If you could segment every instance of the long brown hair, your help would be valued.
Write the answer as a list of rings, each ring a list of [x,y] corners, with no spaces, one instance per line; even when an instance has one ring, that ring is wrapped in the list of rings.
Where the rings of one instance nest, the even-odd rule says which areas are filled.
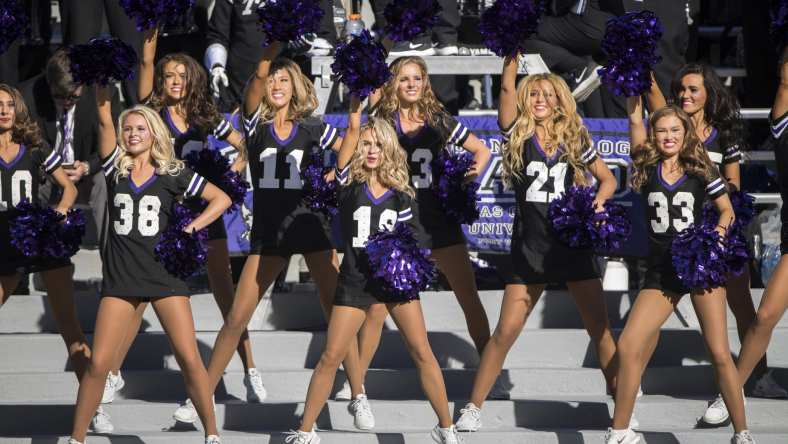
[[[634,168],[634,173],[632,179],[632,186],[636,190],[643,186],[648,180],[649,169],[663,159],[663,155],[656,146],[655,125],[660,119],[671,116],[675,116],[680,120],[685,131],[683,144],[678,153],[678,165],[689,175],[694,175],[708,181],[712,178],[714,167],[701,140],[697,136],[691,119],[679,106],[671,105],[659,109],[650,115],[649,121],[648,140],[638,149],[633,151],[632,159]]]
[[[30,150],[43,148],[46,144],[42,136],[41,131],[38,125],[32,118],[21,94],[16,88],[4,83],[0,83],[0,91],[5,92],[11,96],[14,102],[15,114],[11,137],[14,142],[19,144],[23,144]]]
[[[222,118],[210,94],[207,74],[197,61],[189,55],[182,53],[174,53],[162,57],[156,65],[154,73],[154,85],[149,104],[154,110],[160,110],[166,106],[166,96],[164,92],[165,77],[164,72],[165,66],[171,62],[183,65],[186,71],[186,78],[184,86],[185,96],[181,98],[181,107],[184,111],[186,120],[190,126],[195,126],[208,132],[213,130]]]

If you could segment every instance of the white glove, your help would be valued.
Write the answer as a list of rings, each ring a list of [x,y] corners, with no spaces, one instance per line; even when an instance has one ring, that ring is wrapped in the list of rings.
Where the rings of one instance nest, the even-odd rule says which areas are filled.
[[[220,86],[229,87],[229,81],[226,72],[225,67],[221,65],[215,65],[211,70],[211,83],[213,95],[216,99],[220,97]]]

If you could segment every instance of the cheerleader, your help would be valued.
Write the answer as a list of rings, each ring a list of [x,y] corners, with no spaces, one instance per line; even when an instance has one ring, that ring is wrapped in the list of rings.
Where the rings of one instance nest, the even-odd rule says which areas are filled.
[[[705,65],[691,64],[682,67],[677,73],[671,85],[672,101],[683,109],[692,119],[698,137],[702,140],[711,160],[719,169],[722,176],[736,189],[741,189],[740,168],[741,152],[739,148],[742,143],[743,126],[739,113],[739,105],[735,96],[723,84],[713,69]],[[742,274],[730,276],[726,286],[728,304],[735,317],[740,341],[744,340],[744,335],[755,318],[756,314],[750,291],[750,269],[746,266]],[[758,378],[752,390],[752,396],[771,398],[788,398],[788,393],[778,385],[768,370],[765,356],[759,362],[755,372]],[[727,423],[729,418],[720,395],[709,406],[701,420],[708,425],[721,425]],[[649,109],[655,110],[665,106],[665,100],[656,83],[652,81],[652,87],[647,96]]]
[[[129,324],[151,303],[167,335],[178,363],[183,372],[186,388],[201,419],[206,436],[206,444],[219,443],[212,404],[210,383],[198,349],[186,283],[168,273],[154,255],[154,249],[163,230],[171,220],[173,203],[181,199],[201,198],[208,202],[206,209],[184,229],[187,233],[205,228],[225,211],[231,203],[226,194],[186,167],[175,156],[168,130],[157,113],[145,106],[136,106],[121,113],[117,137],[112,120],[108,87],[97,87],[99,129],[99,152],[108,190],[108,211],[110,224],[103,266],[102,296],[98,310],[93,341],[93,355],[79,389],[70,444],[84,443],[90,417],[99,405],[106,378],[117,357],[117,349],[124,340]]]
[[[327,316],[331,313],[338,273],[338,258],[331,239],[329,222],[323,214],[312,210],[303,203],[301,172],[307,168],[311,155],[324,155],[327,149],[338,149],[340,141],[337,129],[311,116],[318,104],[313,85],[292,60],[282,58],[274,59],[282,46],[278,41],[267,47],[246,89],[243,113],[253,190],[253,223],[251,231],[251,250],[241,274],[232,308],[216,340],[208,369],[213,387],[217,385],[232,356],[232,350],[244,330],[261,298],[287,264],[291,254],[303,254],[311,275],[317,286],[321,304]],[[353,388],[354,397],[362,392],[359,380],[353,376],[358,360],[357,346],[353,346],[344,364]],[[368,406],[353,403],[356,428],[369,429],[375,425]]]
[[[314,430],[315,422],[329,395],[340,361],[348,352],[365,319],[369,307],[384,304],[396,323],[418,369],[423,389],[440,421],[430,434],[434,442],[455,444],[464,442],[452,423],[442,372],[429,344],[419,299],[391,303],[391,298],[371,276],[364,248],[369,235],[384,230],[391,230],[398,223],[417,224],[413,199],[416,194],[411,188],[406,153],[399,145],[394,128],[384,119],[372,117],[362,128],[359,99],[353,95],[348,129],[338,155],[336,176],[340,186],[338,198],[342,235],[345,246],[336,296],[329,322],[325,349],[310,381],[301,428],[290,432],[285,441],[297,444],[319,444],[320,439]]]
[[[689,116],[677,106],[658,109],[650,116],[648,135],[643,124],[641,97],[630,97],[627,104],[630,122],[631,154],[634,166],[633,188],[639,191],[647,205],[646,209],[649,237],[649,254],[644,284],[636,299],[618,343],[619,364],[613,423],[604,440],[609,444],[634,444],[641,440],[629,425],[641,376],[653,352],[649,344],[658,337],[660,328],[685,293],[689,293],[699,319],[704,339],[710,354],[722,395],[731,410],[735,434],[731,441],[735,444],[755,442],[747,429],[742,390],[728,344],[724,288],[719,287],[708,290],[687,289],[677,276],[672,263],[671,241],[679,232],[691,226],[700,216],[701,208],[706,200],[712,201],[720,213],[716,231],[723,237],[735,218],[724,181],[707,154]]]
[[[517,203],[505,289],[498,325],[482,356],[469,402],[462,410],[456,427],[461,430],[475,431],[481,427],[481,407],[502,368],[506,355],[522,330],[528,316],[548,283],[565,283],[573,297],[595,348],[610,392],[615,392],[615,344],[609,324],[596,257],[590,249],[573,249],[561,242],[552,231],[547,216],[549,202],[574,185],[586,185],[588,172],[598,181],[599,187],[594,201],[598,211],[602,211],[605,202],[612,197],[617,185],[615,178],[593,147],[591,138],[576,110],[576,104],[565,82],[554,74],[528,76],[515,88],[517,57],[507,57],[503,66],[499,111],[499,126],[504,129],[503,178],[506,185],[514,189]]]
[[[0,84],[0,286],[0,307],[4,304],[16,288],[23,276],[31,272],[41,272],[47,289],[47,300],[66,346],[71,363],[78,380],[82,380],[90,358],[90,348],[81,328],[74,305],[73,265],[69,259],[47,259],[27,258],[10,243],[10,220],[15,216],[15,206],[23,201],[37,202],[38,188],[42,173],[49,174],[64,191],[55,211],[65,215],[76,199],[77,190],[61,167],[62,159],[58,153],[49,150],[40,133],[39,128],[33,120],[19,91],[6,84]],[[100,411],[92,423],[94,430],[104,432],[112,430],[107,416]]]
[[[139,100],[157,110],[169,131],[177,158],[182,159],[191,152],[207,149],[207,137],[211,135],[230,144],[230,148],[221,154],[230,158],[238,158],[233,165],[233,170],[240,171],[245,153],[242,135],[219,113],[211,97],[206,73],[197,61],[183,53],[167,54],[154,66],[158,34],[158,29],[147,30],[144,38],[138,83]],[[219,218],[208,227],[208,256],[206,269],[214,298],[225,319],[233,302],[233,286],[227,242],[227,235],[223,219]],[[253,358],[248,333],[245,329],[236,347],[245,371],[243,382],[246,389],[247,402],[259,403],[265,399],[266,394],[261,375],[257,370]],[[139,328],[142,312],[129,327],[127,338],[120,351],[115,373],[108,378],[103,402],[111,402],[114,392],[122,387],[124,381],[120,375],[120,366]],[[175,418],[180,422],[193,423],[198,419],[196,411],[188,400],[176,412]],[[198,212],[202,205],[197,199],[187,203]]]

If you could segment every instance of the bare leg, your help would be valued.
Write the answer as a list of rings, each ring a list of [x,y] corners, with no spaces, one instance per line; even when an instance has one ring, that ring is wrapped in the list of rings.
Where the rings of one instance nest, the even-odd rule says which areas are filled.
[[[750,277],[749,268],[745,268],[745,271],[739,276],[733,276],[728,280],[726,291],[728,305],[735,317],[738,334],[741,344],[743,342],[747,332],[749,330],[756,318],[756,312],[752,297],[750,290]],[[768,366],[766,354],[758,361],[753,373],[758,377],[763,376],[768,370]]]
[[[198,348],[189,298],[185,296],[171,296],[154,300],[152,305],[168,337],[170,344],[183,375],[187,392],[201,420],[206,435],[218,435],[213,404],[211,397],[213,392],[201,357]]]
[[[358,336],[360,362],[363,376],[362,381],[363,381],[381,340],[382,330],[389,312],[384,304],[377,304],[370,306],[367,310],[367,317]]]
[[[446,277],[453,290],[464,313],[468,330],[480,356],[490,338],[490,328],[488,319],[477,290],[474,273],[465,243],[432,250],[432,256],[436,261],[438,268]]]
[[[309,385],[301,427],[302,431],[311,432],[319,414],[328,399],[340,363],[347,354],[353,337],[356,336],[364,320],[365,311],[359,308],[344,306],[334,306],[329,322],[325,349],[313,373]]]
[[[736,367],[730,353],[727,331],[726,295],[724,289],[718,288],[707,292],[691,294],[691,298],[700,322],[705,342],[710,354],[715,371],[715,375],[724,401],[729,411],[734,428],[737,433],[747,429],[742,390],[742,385],[739,381]]]
[[[618,342],[618,352],[619,366],[615,396],[615,406],[613,422],[613,429],[621,430],[629,428],[633,410],[644,367],[650,358],[652,350],[647,348],[650,339],[659,334],[659,330],[672,312],[675,305],[679,301],[680,297],[653,289],[645,289],[640,291],[631,310],[627,322]]]
[[[471,395],[470,400],[476,407],[481,407],[500,373],[507,354],[520,334],[530,313],[538,301],[545,287],[543,284],[529,286],[518,284],[509,284],[505,288],[498,324],[482,355],[479,367],[474,379],[474,384]]]
[[[22,276],[18,273],[13,275],[0,276],[0,306],[1,308],[9,298],[19,284]]]
[[[139,332],[145,310],[148,304],[146,303],[142,303],[137,306],[135,311],[133,320],[128,325],[125,333],[121,342],[117,348],[116,357],[111,372],[116,375],[119,374],[120,370],[125,359]]]
[[[453,423],[449,409],[445,385],[441,370],[428,341],[421,305],[417,300],[406,303],[396,304],[387,304],[390,313],[402,335],[418,371],[423,390],[439,420],[440,428],[450,428]]]
[[[222,314],[223,319],[226,319],[230,311],[232,305],[234,293],[228,248],[226,239],[216,239],[208,242],[208,251],[206,267],[210,285],[213,292],[213,296]],[[237,352],[241,360],[245,370],[256,367],[253,359],[251,343],[249,337],[248,330],[244,329],[237,347]]]

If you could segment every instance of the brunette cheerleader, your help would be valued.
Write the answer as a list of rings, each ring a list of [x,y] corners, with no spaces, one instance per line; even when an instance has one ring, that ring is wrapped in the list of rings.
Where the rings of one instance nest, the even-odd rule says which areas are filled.
[[[594,148],[588,131],[583,125],[568,87],[560,77],[550,74],[528,76],[515,88],[518,58],[510,57],[504,61],[498,119],[505,138],[503,154],[504,180],[507,186],[514,189],[517,203],[505,289],[499,322],[491,339],[484,351],[469,402],[462,411],[456,426],[461,430],[475,431],[481,427],[481,407],[502,368],[506,355],[522,330],[529,314],[538,301],[548,283],[565,283],[574,299],[598,356],[610,392],[615,392],[615,343],[609,326],[598,266],[592,250],[570,248],[559,240],[551,229],[547,215],[548,203],[576,184],[586,184],[588,172],[599,182],[595,201],[598,211],[602,210],[606,201],[612,197],[617,184],[615,178]]]

